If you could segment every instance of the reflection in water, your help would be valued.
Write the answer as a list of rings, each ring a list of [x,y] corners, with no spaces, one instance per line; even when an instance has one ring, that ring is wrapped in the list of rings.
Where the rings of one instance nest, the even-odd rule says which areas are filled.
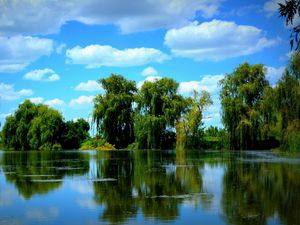
[[[80,154],[80,155],[70,152],[46,152],[6,152],[2,156],[1,165],[2,163],[2,169],[7,181],[14,184],[19,192],[24,198],[29,199],[36,194],[45,194],[52,190],[59,188],[62,184],[63,178],[66,175],[83,174],[88,172],[89,166],[88,155]]]
[[[179,205],[186,199],[190,199],[195,194],[202,192],[202,178],[200,173],[199,166],[202,167],[203,163],[200,166],[197,161],[187,162],[186,151],[181,150],[177,152],[175,157],[174,152],[161,151],[157,152],[152,151],[136,152],[124,151],[117,154],[109,155],[110,158],[105,161],[97,160],[98,172],[97,174],[99,178],[109,177],[118,179],[116,182],[94,183],[95,195],[96,202],[105,205],[105,209],[101,218],[113,222],[122,222],[136,215],[139,208],[145,217],[158,219],[164,221],[176,220],[180,213]],[[106,158],[101,151],[97,156],[100,159]],[[204,198],[204,201],[208,200]]]
[[[299,212],[300,204],[299,192],[300,188],[300,175],[299,166],[291,164],[272,164],[264,162],[260,163],[251,162],[247,163],[242,163],[231,161],[228,164],[224,178],[224,186],[222,204],[226,218],[230,224],[249,224],[253,225],[258,224],[267,224],[268,220],[278,215],[283,224],[297,224],[300,220],[300,216]]]
[[[26,216],[26,224],[44,224],[92,224],[99,223],[118,224],[122,223],[134,224],[149,223],[228,224],[283,224],[288,225],[299,224],[300,218],[298,211],[300,207],[300,163],[296,160],[289,160],[276,157],[268,152],[251,152],[241,153],[189,151],[181,149],[174,151],[121,151],[105,152],[95,151],[85,152],[79,151],[63,152],[0,152],[0,222],[11,220],[22,221]],[[33,198],[36,194],[40,198]]]

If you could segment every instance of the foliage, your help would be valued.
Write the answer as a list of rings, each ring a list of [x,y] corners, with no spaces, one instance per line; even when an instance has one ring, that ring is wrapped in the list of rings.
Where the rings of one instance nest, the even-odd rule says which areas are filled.
[[[269,86],[268,82],[265,78],[265,73],[263,65],[259,64],[253,65],[246,63],[241,65],[231,74],[227,74],[224,79],[220,82],[222,89],[220,94],[222,109],[222,119],[229,136],[230,149],[255,149],[259,148],[259,141],[261,141],[261,129],[265,124],[262,118],[260,110],[261,110],[260,106],[264,95]]]
[[[176,135],[177,142],[176,144],[190,149],[201,148],[201,144],[203,135],[203,125],[202,121],[203,113],[204,108],[212,104],[212,102],[209,92],[203,91],[200,96],[195,90],[194,97],[188,99],[188,108],[179,121],[176,126],[177,137]]]
[[[36,106],[37,110],[37,114],[32,120],[30,124],[30,128],[27,135],[27,139],[29,140],[30,146],[31,149],[35,149],[54,150],[53,147],[58,148],[58,143],[60,146],[61,140],[61,135],[63,127],[63,119],[60,113],[56,110],[52,109],[45,105],[40,104]],[[56,146],[53,145],[56,144]]]
[[[296,151],[300,152],[300,120],[299,119],[291,121],[287,128],[285,133],[284,133],[282,145],[283,149],[286,149],[293,152],[293,151],[296,152]]]
[[[106,141],[106,140],[99,137],[93,137],[95,138],[90,138],[85,140],[81,145],[80,149],[83,150],[115,150],[115,146],[107,142]]]
[[[278,83],[276,89],[276,99],[277,109],[279,120],[278,128],[279,130],[279,137],[281,141],[281,148],[285,150],[300,150],[299,135],[300,106],[300,53],[295,53],[292,57],[290,64],[284,73],[283,76]]]
[[[135,117],[135,141],[140,149],[152,149],[173,148],[173,144],[175,139],[175,135],[174,131],[175,125],[181,114],[186,107],[186,102],[184,98],[177,94],[178,84],[175,80],[167,78],[163,78],[152,82],[145,82],[136,96],[136,101],[137,105]]]
[[[300,0],[286,0],[285,3],[278,3],[279,5],[279,10],[280,16],[285,18],[287,27],[288,26],[291,25],[291,27],[294,23],[295,18],[299,17],[300,15]],[[296,45],[295,50],[299,52],[300,48],[300,42],[299,38],[300,26],[297,22],[292,28],[291,32],[290,43],[291,48],[292,50],[295,42]]]
[[[62,145],[63,149],[78,149],[83,141],[89,137],[89,133],[88,132],[90,128],[89,123],[83,119],[79,119],[76,121],[67,121],[64,126],[65,127],[64,130],[62,138]]]
[[[23,150],[27,150],[31,149],[36,150],[59,150],[63,148],[78,148],[81,141],[82,141],[88,137],[89,124],[81,118],[75,123],[70,121],[65,123],[63,120],[61,113],[56,110],[50,108],[46,105],[40,104],[36,105],[27,100],[20,104],[15,114],[6,118],[6,122],[1,132],[1,139],[3,144],[6,149]]]
[[[227,141],[226,143],[227,138],[227,134],[225,130],[226,129],[210,126],[204,130],[204,136],[203,138],[202,145],[204,149],[212,149],[217,150],[222,149],[226,149],[228,145]]]
[[[108,142],[114,145],[118,148],[123,148],[127,146],[134,141],[133,118],[133,112],[132,105],[134,98],[134,93],[137,91],[136,87],[135,82],[126,80],[125,78],[120,75],[111,74],[111,76],[105,79],[100,80],[100,82],[105,91],[105,95],[98,94],[94,100],[94,104],[93,119],[97,127],[98,133],[103,135],[104,139]]]

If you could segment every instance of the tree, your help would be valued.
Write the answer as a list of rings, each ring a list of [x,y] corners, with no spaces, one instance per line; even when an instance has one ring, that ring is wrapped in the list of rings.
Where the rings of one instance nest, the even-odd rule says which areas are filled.
[[[50,108],[46,105],[41,104],[37,106],[38,113],[36,117],[32,120],[30,128],[27,137],[29,141],[31,149],[38,149],[51,150],[55,148],[61,148],[61,139],[63,127],[63,119],[61,113],[56,110]]]
[[[203,121],[202,123],[203,115],[203,110],[208,106],[212,104],[212,101],[209,93],[203,90],[200,96],[198,92],[194,91],[194,97],[188,99],[189,103],[188,109],[183,115],[179,122],[177,123],[176,127],[177,137],[176,135],[177,145],[183,145],[182,147],[192,148],[193,149],[201,147],[201,143],[203,134]]]
[[[292,57],[289,65],[285,71],[282,77],[279,81],[276,88],[277,107],[277,111],[279,114],[280,129],[281,133],[280,136],[282,147],[283,149],[290,150],[292,149],[299,150],[299,145],[300,135],[300,72],[300,53],[295,53]],[[291,147],[296,145],[294,144],[298,142],[298,147]]]
[[[64,129],[62,137],[62,145],[63,149],[76,149],[80,148],[80,144],[86,139],[90,136],[88,132],[90,128],[89,123],[85,120],[81,118],[76,121],[68,121],[64,123]]]
[[[25,150],[30,148],[29,141],[27,137],[31,124],[32,119],[37,115],[37,109],[35,105],[28,100],[26,100],[21,104],[20,104],[17,110],[13,116],[9,116],[2,130],[2,140],[6,148],[10,148],[14,149]]]
[[[265,78],[265,71],[263,65],[259,64],[253,65],[246,63],[241,65],[231,74],[227,74],[224,79],[220,82],[222,90],[220,94],[222,109],[222,119],[225,127],[229,135],[229,139],[230,149],[253,149],[258,147],[258,141],[261,139],[260,134],[260,129],[262,125],[259,109],[260,102],[264,93],[265,88],[269,85],[267,80]]]
[[[178,84],[175,80],[167,78],[163,78],[152,82],[145,82],[136,97],[136,101],[137,105],[135,119],[135,140],[138,145],[138,148],[147,149],[154,149],[169,148],[173,145],[175,138],[175,133],[174,133],[176,121],[180,118],[181,114],[186,107],[186,102],[183,97],[177,94]]]
[[[1,137],[3,145],[8,149],[14,149],[19,147],[16,135],[17,126],[17,122],[15,117],[11,115],[7,117],[1,133]]]
[[[293,25],[294,23],[294,19],[300,16],[300,0],[286,0],[285,3],[278,3],[279,5],[279,10],[280,16],[285,18],[286,25]],[[290,42],[291,49],[293,49],[294,43],[296,44],[295,50],[299,52],[300,48],[299,31],[300,33],[300,24],[297,24],[293,26],[291,31]]]
[[[135,92],[137,91],[136,86],[134,81],[130,81],[126,80],[123,76],[119,75],[112,74],[111,76],[105,79],[101,79],[100,82],[102,86],[105,91],[105,95],[98,94],[95,99],[94,102],[93,120],[96,124],[99,135],[100,133],[106,140],[106,141],[114,145],[118,148],[123,148],[128,146],[128,144],[132,143],[134,139],[133,116],[133,108],[132,108],[134,97]]]
[[[62,134],[63,126],[63,119],[61,113],[56,110],[50,108],[46,105],[40,104],[36,105],[32,103],[28,100],[26,100],[21,104],[20,104],[17,111],[12,115],[6,118],[6,122],[1,132],[2,140],[4,147],[8,149],[21,150],[27,150],[31,149],[38,150],[45,150],[61,149]]]

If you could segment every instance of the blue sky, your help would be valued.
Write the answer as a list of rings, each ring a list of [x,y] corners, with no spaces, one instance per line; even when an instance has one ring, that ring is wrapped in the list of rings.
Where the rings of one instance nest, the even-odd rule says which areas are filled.
[[[211,93],[214,104],[205,111],[205,125],[221,126],[218,82],[226,73],[230,73],[240,64],[245,62],[265,64],[267,77],[273,86],[279,78],[289,59],[289,28],[285,26],[284,21],[277,13],[277,3],[282,0],[251,0],[246,1],[216,0],[142,0],[138,1],[128,0],[71,0],[67,1],[19,0],[12,1],[4,0],[0,2],[0,121],[3,126],[6,116],[14,112],[20,103],[29,98],[36,103],[44,103],[61,111],[66,121],[82,117],[88,120],[93,108],[93,97],[103,91],[96,81],[113,73],[120,74],[136,82],[139,87],[145,79],[150,81],[164,77],[174,78],[179,84],[179,92],[184,95],[188,95],[195,89],[199,91],[206,90]]]

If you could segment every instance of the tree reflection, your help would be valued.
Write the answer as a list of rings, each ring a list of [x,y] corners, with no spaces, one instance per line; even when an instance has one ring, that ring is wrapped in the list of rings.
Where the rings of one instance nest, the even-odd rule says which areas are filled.
[[[116,223],[123,222],[130,218],[135,216],[140,209],[144,217],[149,218],[154,218],[163,221],[175,220],[179,215],[179,205],[191,194],[197,193],[202,191],[202,178],[199,172],[198,166],[189,164],[187,167],[186,156],[186,152],[176,153],[176,157],[174,157],[174,152],[163,151],[157,152],[152,151],[134,152],[125,151],[112,154],[99,153],[97,161],[97,178],[114,178],[118,180],[111,182],[94,182],[95,195],[94,198],[96,202],[105,206],[101,219],[107,220],[111,223]],[[104,156],[107,160],[103,161]]]
[[[2,158],[2,168],[7,181],[14,184],[18,191],[24,198],[29,199],[36,194],[45,194],[52,190],[58,189],[61,186],[63,177],[67,175],[82,174],[89,172],[89,156],[86,154],[82,154],[67,152],[4,152]]]
[[[269,219],[277,215],[278,215],[283,224],[297,224],[300,220],[299,210],[300,204],[299,198],[295,198],[295,193],[299,193],[300,187],[300,173],[294,165],[265,163],[243,163],[231,162],[228,166],[224,178],[224,185],[222,203],[224,213],[229,223],[234,224],[249,224],[253,225],[258,224],[267,224]]]

